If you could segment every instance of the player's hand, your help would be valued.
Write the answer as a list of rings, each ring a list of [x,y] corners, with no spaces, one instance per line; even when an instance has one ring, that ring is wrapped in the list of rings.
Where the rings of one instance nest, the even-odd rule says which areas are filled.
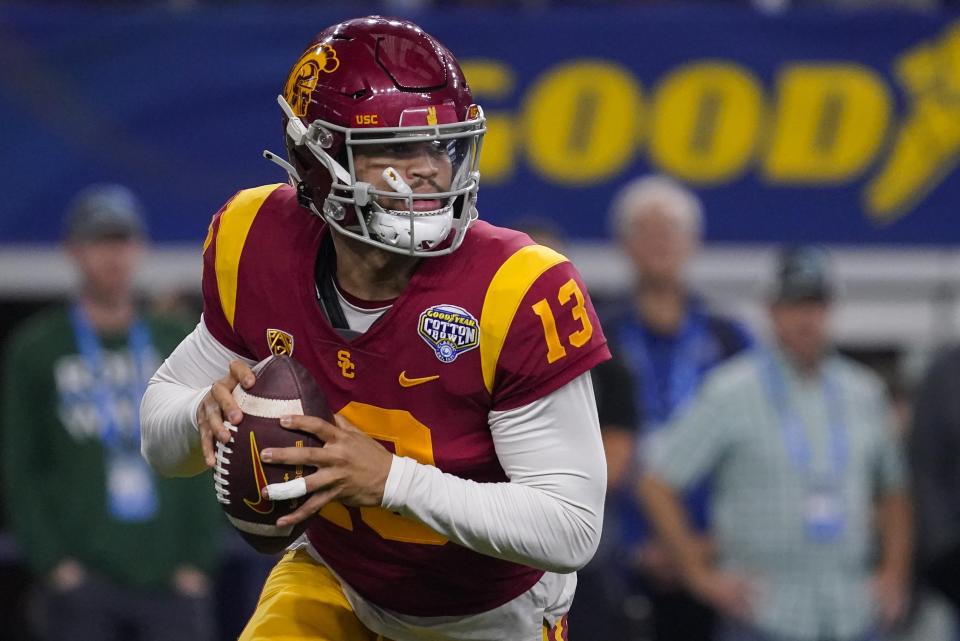
[[[231,432],[224,424],[224,419],[235,425],[242,420],[243,415],[232,394],[234,388],[240,383],[247,390],[255,383],[255,377],[250,367],[242,361],[236,360],[230,363],[228,375],[215,382],[198,407],[197,420],[203,454],[206,465],[210,468],[215,467],[215,440],[227,445],[231,437]]]
[[[261,452],[262,462],[317,467],[316,472],[297,480],[267,486],[266,493],[273,500],[282,500],[314,493],[300,508],[276,521],[279,528],[294,525],[307,519],[333,500],[352,506],[381,506],[385,484],[394,456],[380,444],[338,414],[335,425],[316,417],[302,416],[286,416],[279,418],[282,427],[312,433],[325,443],[321,448],[300,447],[268,448]]]
[[[755,609],[755,604],[757,596],[757,587],[754,582],[745,577],[736,574],[707,569],[691,578],[689,584],[691,591],[702,600],[719,612],[723,616],[735,620],[743,621],[749,620]]]

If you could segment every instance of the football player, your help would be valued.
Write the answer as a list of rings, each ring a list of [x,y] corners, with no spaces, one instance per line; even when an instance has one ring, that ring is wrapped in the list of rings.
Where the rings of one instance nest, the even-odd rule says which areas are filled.
[[[280,527],[311,519],[305,538],[293,545],[269,576],[256,610],[240,639],[331,640],[489,639],[526,641],[566,638],[565,615],[573,599],[577,570],[591,558],[599,541],[605,482],[604,460],[589,369],[610,356],[584,283],[566,258],[523,235],[477,220],[478,161],[486,123],[451,52],[411,22],[373,16],[337,24],[318,34],[295,64],[280,97],[289,162],[264,152],[289,173],[290,182],[240,191],[214,216],[204,248],[203,319],[154,376],[142,406],[143,456],[167,475],[193,475],[215,464],[214,443],[230,440],[225,423],[243,420],[230,390],[254,383],[251,365],[273,353],[292,355],[313,372],[337,416],[335,425],[310,416],[281,418],[282,426],[317,433],[325,447],[264,450],[262,461],[316,467],[316,473],[265,489],[273,500],[311,494],[299,510],[277,522]]]

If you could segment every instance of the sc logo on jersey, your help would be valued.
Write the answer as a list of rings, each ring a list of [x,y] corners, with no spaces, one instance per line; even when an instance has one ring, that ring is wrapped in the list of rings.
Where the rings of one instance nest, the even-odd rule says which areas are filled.
[[[476,318],[460,307],[445,304],[433,306],[423,311],[419,316],[418,332],[421,337],[434,351],[438,359],[444,363],[451,363],[461,354],[479,346],[479,324]]]

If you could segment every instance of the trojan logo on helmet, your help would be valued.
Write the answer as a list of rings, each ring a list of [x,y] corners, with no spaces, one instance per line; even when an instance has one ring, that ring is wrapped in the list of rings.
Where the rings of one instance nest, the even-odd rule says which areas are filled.
[[[307,112],[311,95],[317,85],[320,73],[332,73],[338,69],[340,65],[335,49],[327,44],[323,44],[318,47],[308,49],[294,67],[294,71],[289,76],[284,91],[284,96],[287,102],[298,117],[304,116]]]
[[[393,252],[422,257],[442,255],[456,251],[477,214],[475,206],[479,182],[479,154],[486,127],[482,110],[475,103],[458,62],[446,47],[411,22],[372,16],[336,24],[314,37],[291,70],[278,101],[281,105],[289,163],[266,151],[265,156],[285,168],[296,188],[300,204],[325,220],[338,233]],[[450,165],[451,182],[427,193],[418,192],[395,175],[383,189],[357,179],[354,157],[372,148],[428,149]]]

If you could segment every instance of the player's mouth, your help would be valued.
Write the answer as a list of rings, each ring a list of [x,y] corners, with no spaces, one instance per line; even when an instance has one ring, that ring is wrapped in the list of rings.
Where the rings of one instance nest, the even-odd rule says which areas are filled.
[[[386,209],[397,211],[410,211],[419,212],[434,211],[442,208],[443,204],[441,200],[437,199],[414,199],[412,202],[412,209],[408,204],[407,199],[387,199],[381,201],[381,205]]]
[[[441,201],[436,199],[415,199],[411,208],[415,211],[431,211],[441,208]]]

